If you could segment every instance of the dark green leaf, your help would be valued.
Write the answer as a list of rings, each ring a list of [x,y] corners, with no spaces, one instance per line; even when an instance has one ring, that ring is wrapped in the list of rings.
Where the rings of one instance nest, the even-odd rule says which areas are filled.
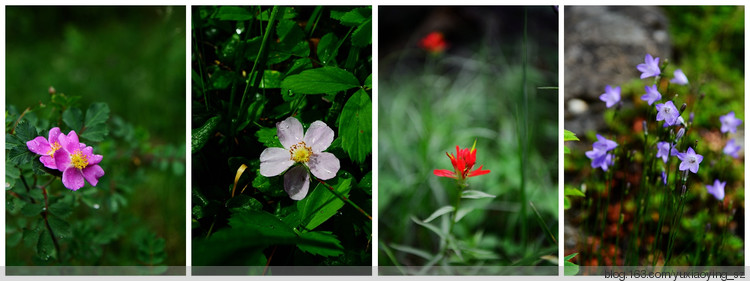
[[[321,63],[326,66],[335,66],[335,59],[338,51],[337,47],[339,40],[337,36],[333,33],[326,33],[320,40],[318,44],[317,51],[318,58]]]
[[[13,247],[17,245],[21,240],[24,234],[20,231],[14,231],[12,232],[7,234],[6,243],[6,247]]]
[[[227,201],[226,206],[231,212],[237,212],[253,210],[260,211],[262,208],[262,203],[255,199],[249,196],[243,194],[239,194],[232,198]]]
[[[232,82],[235,76],[233,72],[228,71],[224,70],[219,70],[214,73],[211,77],[213,88],[218,89],[226,89]]]
[[[253,19],[253,15],[246,9],[242,7],[228,6],[221,6],[217,12],[215,17],[221,20],[240,21],[244,21]]]
[[[142,231],[136,234],[137,256],[138,260],[144,264],[150,266],[155,266],[163,263],[167,256],[165,250],[165,239],[157,237],[157,235],[148,231]]]
[[[302,220],[302,225],[304,229],[311,230],[323,223],[333,216],[345,203],[326,187],[322,184],[318,184],[310,194],[305,198],[297,202],[297,207],[301,214]],[[341,176],[342,171],[339,171],[339,176],[333,180],[329,180],[328,183],[337,193],[343,196],[347,196],[351,188],[352,177],[344,178]]]
[[[41,213],[43,209],[43,205],[39,202],[35,204],[28,203],[21,209],[21,213],[25,216],[33,216],[37,215]]]
[[[56,258],[57,254],[55,250],[54,243],[51,237],[48,232],[44,231],[40,235],[38,241],[36,245],[36,252],[38,257],[43,260],[48,260]]]
[[[296,24],[296,22],[292,20],[286,19],[282,19],[278,21],[276,31],[278,38],[279,41],[284,41],[285,38]]]
[[[356,162],[363,163],[367,156],[371,152],[372,146],[371,109],[371,100],[364,90],[360,89],[350,98],[344,106],[339,121],[339,137],[342,143],[342,148],[346,151],[350,158]]]
[[[39,136],[37,129],[29,122],[27,121],[21,121],[16,127],[15,132],[15,136],[19,138],[22,142],[24,144],[28,141],[33,139]]]
[[[262,128],[258,130],[255,134],[259,142],[268,147],[283,147],[278,138],[277,133],[277,129],[274,127],[270,128]]]
[[[14,165],[20,165],[28,163],[33,160],[39,161],[35,159],[36,155],[26,148],[16,147],[8,152],[7,156],[10,163]]]
[[[333,93],[347,90],[353,88],[358,87],[359,83],[354,75],[340,68],[334,67],[323,67],[304,71],[299,74],[286,77],[282,82],[282,88],[291,90],[297,94],[310,94]]]
[[[372,44],[372,21],[368,20],[357,27],[357,28],[352,34],[351,40],[353,46],[362,47]]]
[[[83,125],[83,114],[81,109],[75,107],[73,108],[69,108],[63,112],[62,118],[64,123],[73,130],[80,131]]]
[[[98,124],[87,128],[82,132],[80,136],[85,139],[92,141],[97,142],[103,141],[105,137],[110,133],[106,124]]]
[[[197,129],[193,129],[191,133],[191,153],[196,153],[207,143],[209,138],[213,135],[214,131],[217,129],[219,124],[221,120],[221,116],[215,116],[210,119],[201,127]]]
[[[372,195],[372,172],[368,172],[360,181],[357,186],[359,188],[369,195]]]
[[[281,74],[279,71],[271,70],[265,70],[259,87],[262,88],[280,88],[281,86]]]
[[[348,26],[350,27],[359,25],[371,19],[372,7],[360,7],[347,12],[340,17],[340,21],[342,25]]]
[[[51,213],[60,217],[66,217],[72,213],[73,203],[73,196],[66,196],[51,205],[50,204],[49,210]]]
[[[364,87],[368,89],[372,89],[372,74],[370,74],[366,79],[364,85]]]
[[[69,238],[72,236],[72,232],[70,224],[54,215],[50,215],[47,219],[50,227],[52,230],[56,238],[61,239],[65,238]]]
[[[109,106],[105,103],[94,103],[89,106],[86,112],[86,114],[84,126],[88,128],[101,124],[105,123],[109,119],[110,111]]]
[[[263,195],[271,197],[282,197],[287,196],[286,192],[284,191],[282,179],[283,177],[279,176],[273,177],[267,177],[260,175],[259,170],[260,169],[256,169],[256,177],[253,179],[252,186],[260,191]]]
[[[299,249],[305,252],[326,257],[343,255],[343,248],[340,242],[335,235],[330,232],[324,231],[319,232],[305,232],[300,235],[300,242],[296,245]]]
[[[312,63],[310,59],[308,58],[301,58],[295,60],[289,70],[286,72],[286,76],[297,74],[305,70],[312,68]]]

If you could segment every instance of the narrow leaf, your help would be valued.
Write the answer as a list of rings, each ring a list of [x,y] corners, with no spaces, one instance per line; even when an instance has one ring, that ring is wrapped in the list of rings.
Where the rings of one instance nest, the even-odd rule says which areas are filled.
[[[445,206],[440,208],[434,212],[427,218],[423,221],[426,223],[428,223],[433,220],[443,215],[454,211],[456,209],[452,206]]]
[[[343,69],[335,67],[322,67],[303,71],[299,74],[287,76],[282,82],[280,86],[284,89],[288,89],[299,94],[311,94],[334,93],[354,88],[359,86],[359,82],[355,76],[349,72]]]
[[[462,198],[471,199],[490,198],[495,198],[496,196],[476,190],[465,190],[467,191],[463,191],[461,196]]]

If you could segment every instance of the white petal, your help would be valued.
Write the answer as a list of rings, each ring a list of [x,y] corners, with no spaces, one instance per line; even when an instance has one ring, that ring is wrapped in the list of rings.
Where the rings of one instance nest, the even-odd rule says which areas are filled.
[[[340,162],[332,153],[324,152],[312,154],[307,164],[314,176],[322,180],[327,180],[335,177],[337,173],[340,168]]]
[[[267,148],[261,153],[260,158],[260,174],[267,177],[277,176],[294,164],[294,161],[290,159],[290,152],[282,148],[272,147],[274,148]]]
[[[309,186],[310,177],[307,171],[303,166],[299,165],[289,170],[284,176],[284,188],[292,200],[301,200],[305,198],[308,192]]]
[[[334,138],[334,134],[333,130],[329,127],[322,121],[314,121],[310,126],[304,136],[304,141],[307,145],[307,146],[311,147],[313,152],[316,153],[323,151],[328,148],[331,144]]]
[[[304,135],[302,124],[295,117],[289,117],[284,120],[276,124],[277,130],[277,135],[280,141],[284,148],[289,149],[293,145],[300,143],[303,139]]]

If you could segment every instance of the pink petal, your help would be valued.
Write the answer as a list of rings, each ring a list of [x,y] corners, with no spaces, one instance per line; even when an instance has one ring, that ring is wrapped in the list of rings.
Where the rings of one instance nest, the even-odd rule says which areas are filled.
[[[309,188],[309,183],[310,179],[309,175],[304,167],[300,165],[293,168],[288,171],[284,176],[284,188],[292,200],[300,200],[305,198],[308,192]]]
[[[442,177],[456,178],[456,176],[453,171],[448,170],[444,169],[436,169],[433,171],[434,175]]]
[[[291,158],[290,152],[282,148],[273,147],[271,148],[267,148],[261,153],[260,158],[260,174],[264,176],[269,177],[276,176],[282,173],[287,169],[295,163]]]
[[[294,117],[289,117],[284,120],[276,124],[277,128],[277,135],[279,140],[285,149],[286,147],[287,151],[291,146],[296,144],[302,141],[304,136],[302,124]]]
[[[87,156],[89,166],[90,165],[95,165],[101,162],[101,161],[103,157],[102,155],[97,155],[93,154],[93,148],[90,146],[86,147],[85,146],[82,150],[83,155]]]
[[[70,167],[72,167],[70,156],[68,152],[63,149],[58,149],[54,154],[53,159],[54,157],[55,164],[57,169],[61,171],[64,171]]]
[[[92,165],[83,169],[82,172],[83,177],[93,186],[96,186],[98,182],[98,179],[104,175],[105,174],[102,168],[98,165]]]
[[[322,121],[314,121],[310,126],[304,136],[304,142],[312,149],[313,153],[321,152],[328,148],[331,144],[334,138],[334,134],[333,130],[329,127]]]
[[[63,172],[62,181],[65,187],[74,191],[84,186],[85,183],[84,178],[80,170],[71,167],[67,169]]]
[[[58,141],[58,138],[61,133],[61,131],[59,127],[55,127],[51,129],[50,130],[48,135],[49,137],[48,139],[50,143],[54,143]]]
[[[51,147],[49,143],[44,137],[40,136],[39,136],[27,142],[26,142],[28,149],[34,153],[40,155],[44,155],[48,154]]]
[[[57,169],[57,166],[55,160],[52,156],[48,155],[45,155],[40,157],[40,162],[44,164],[45,167],[52,169]]]
[[[62,134],[58,137],[58,139],[62,148],[63,148],[69,152],[73,152],[80,148],[79,141],[78,137],[75,131],[70,131],[68,135]]]
[[[340,168],[340,164],[338,159],[331,153],[325,152],[317,153],[312,155],[307,163],[307,165],[312,173],[316,177],[322,180],[327,180],[335,177],[337,173]]]

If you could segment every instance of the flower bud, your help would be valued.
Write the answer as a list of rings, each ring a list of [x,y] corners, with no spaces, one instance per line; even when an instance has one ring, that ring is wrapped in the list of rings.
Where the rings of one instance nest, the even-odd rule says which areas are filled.
[[[648,136],[648,133],[647,122],[648,121],[644,120],[642,122],[642,128],[644,132],[644,135],[647,136]]]
[[[683,127],[684,128],[680,128],[680,129],[677,133],[676,137],[675,142],[679,141],[680,138],[684,136],[685,132],[685,128]]]
[[[687,106],[687,104],[685,103],[683,103],[682,106],[681,106],[679,111],[681,115],[683,113]]]

